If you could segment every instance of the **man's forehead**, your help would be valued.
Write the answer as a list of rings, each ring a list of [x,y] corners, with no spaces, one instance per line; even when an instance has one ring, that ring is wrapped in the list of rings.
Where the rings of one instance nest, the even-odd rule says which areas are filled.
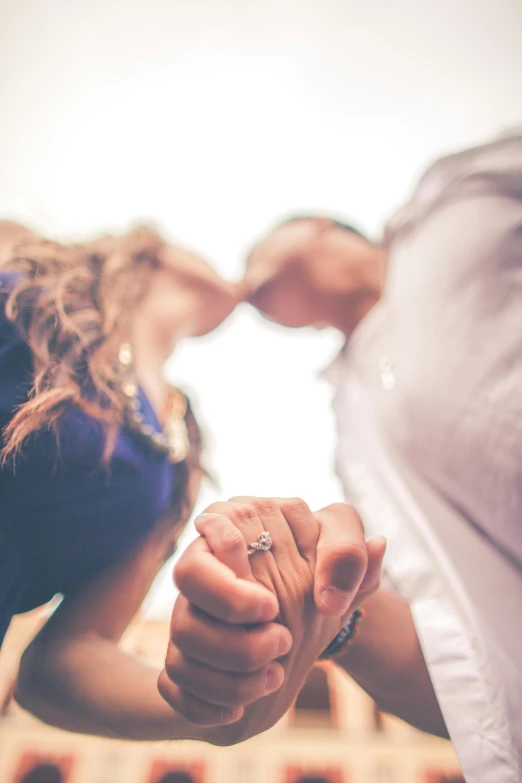
[[[312,218],[301,218],[285,222],[275,227],[270,234],[267,235],[267,239],[280,240],[302,240],[306,238],[311,238],[317,234],[317,222]]]
[[[277,227],[258,242],[252,249],[246,261],[246,277],[252,286],[259,287],[283,271],[289,261],[298,257],[300,251],[304,251],[315,236],[315,228],[312,221],[305,220],[293,221]]]
[[[250,254],[249,261],[255,256],[260,260],[264,254],[276,254],[294,250],[305,246],[308,242],[314,238],[317,232],[312,220],[301,220],[285,223],[278,226],[266,235],[255,245]]]

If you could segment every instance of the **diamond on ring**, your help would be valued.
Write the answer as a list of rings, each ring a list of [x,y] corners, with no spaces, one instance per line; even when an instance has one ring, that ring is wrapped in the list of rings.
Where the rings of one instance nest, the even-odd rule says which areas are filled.
[[[247,552],[248,555],[250,555],[257,551],[269,551],[272,547],[273,543],[269,533],[265,531],[259,535],[257,540],[249,545]]]

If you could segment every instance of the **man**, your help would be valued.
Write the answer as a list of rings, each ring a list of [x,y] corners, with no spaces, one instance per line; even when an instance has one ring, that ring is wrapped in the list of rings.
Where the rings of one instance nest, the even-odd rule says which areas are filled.
[[[249,291],[249,300],[268,318],[288,327],[313,326],[317,327],[334,326],[348,338],[354,329],[380,297],[386,260],[386,251],[370,242],[353,226],[324,217],[296,216],[282,223],[254,248],[247,261],[245,281]]]
[[[246,277],[250,299],[267,317],[289,326],[333,326],[345,333],[347,344],[328,374],[333,386],[339,437],[337,467],[347,495],[361,513],[367,533],[383,533],[388,541],[386,568],[389,591],[380,590],[366,602],[367,613],[357,638],[337,661],[386,709],[427,730],[452,737],[468,783],[516,783],[522,779],[522,528],[522,129],[483,146],[444,158],[429,169],[406,207],[389,223],[381,249],[335,221],[306,217],[283,224],[257,246],[249,258]],[[193,618],[192,637],[206,633],[205,617]],[[196,566],[188,552],[182,565],[185,573]],[[184,597],[197,606],[199,598],[187,589]]]

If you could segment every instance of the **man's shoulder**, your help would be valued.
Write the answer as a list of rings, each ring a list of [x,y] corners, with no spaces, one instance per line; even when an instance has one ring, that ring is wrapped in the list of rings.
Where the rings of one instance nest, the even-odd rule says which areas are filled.
[[[417,225],[436,208],[448,201],[472,195],[490,195],[522,199],[522,126],[512,129],[485,143],[445,155],[432,163],[421,177],[410,199],[389,221],[385,230],[385,244],[390,245],[403,230]]]
[[[477,177],[491,180],[496,187],[515,185],[518,191],[522,193],[522,126],[504,133],[485,143],[443,156],[434,162],[428,169],[419,182],[415,193],[422,196],[427,186],[432,187],[433,180],[439,180],[441,187],[446,187],[453,183],[462,181],[472,177]]]

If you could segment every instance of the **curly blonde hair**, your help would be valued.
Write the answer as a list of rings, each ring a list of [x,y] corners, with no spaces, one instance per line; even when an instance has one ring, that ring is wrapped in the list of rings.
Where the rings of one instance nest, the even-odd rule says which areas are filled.
[[[54,427],[62,412],[69,406],[75,406],[104,423],[107,433],[104,460],[109,460],[122,421],[126,402],[118,381],[119,366],[118,352],[122,342],[129,339],[132,314],[146,295],[153,270],[160,266],[160,254],[167,244],[156,231],[146,226],[139,226],[121,237],[107,236],[89,243],[65,245],[41,239],[31,234],[5,259],[0,258],[0,268],[17,272],[20,277],[6,302],[6,316],[13,323],[33,354],[34,376],[28,400],[17,409],[3,432],[2,463],[15,460],[25,441],[40,429]],[[201,434],[189,405],[186,419],[193,447],[186,464],[188,469],[198,468],[202,446]]]

